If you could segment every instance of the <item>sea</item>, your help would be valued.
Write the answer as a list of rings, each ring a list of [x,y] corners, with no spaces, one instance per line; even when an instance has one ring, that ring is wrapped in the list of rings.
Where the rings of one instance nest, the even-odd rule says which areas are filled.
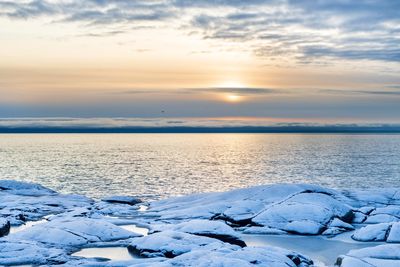
[[[0,134],[0,179],[9,179],[39,183],[62,193],[82,194],[97,199],[112,195],[132,195],[148,200],[153,200],[195,193],[222,191],[259,185],[282,183],[309,183],[337,189],[400,187],[400,135],[291,134],[179,134]]]

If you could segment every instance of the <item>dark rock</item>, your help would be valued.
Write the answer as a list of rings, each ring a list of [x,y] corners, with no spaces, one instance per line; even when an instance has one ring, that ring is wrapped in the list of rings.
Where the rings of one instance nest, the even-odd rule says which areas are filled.
[[[11,226],[9,221],[3,218],[0,218],[0,237],[7,235],[8,235]]]
[[[209,233],[205,234],[201,234],[193,233],[193,234],[212,238],[217,239],[223,242],[232,244],[233,245],[237,245],[241,247],[245,247],[247,246],[245,242],[238,238],[234,236],[229,235],[217,234],[213,234]]]
[[[123,204],[134,205],[144,202],[138,198],[130,196],[111,196],[103,199],[102,200],[102,201],[110,203]]]

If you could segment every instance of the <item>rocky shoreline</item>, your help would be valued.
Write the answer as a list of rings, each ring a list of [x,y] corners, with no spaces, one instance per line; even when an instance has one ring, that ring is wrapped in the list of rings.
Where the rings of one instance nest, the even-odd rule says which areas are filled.
[[[280,184],[260,186],[226,192],[197,194],[147,203],[142,203],[137,197],[119,196],[110,196],[98,201],[79,195],[63,195],[40,185],[9,180],[0,180],[0,258],[0,265],[11,266],[52,266],[268,266],[322,266],[333,265],[345,267],[400,266],[400,189],[354,190],[338,191],[313,185]],[[281,247],[266,245],[256,247],[247,245],[245,235],[280,236],[317,236],[328,240],[348,236],[344,242],[371,245],[364,248],[351,250],[336,257],[336,261],[320,265],[309,255]],[[117,247],[129,254],[127,259],[111,259],[105,255],[101,257],[83,257],[81,251],[88,249]]]

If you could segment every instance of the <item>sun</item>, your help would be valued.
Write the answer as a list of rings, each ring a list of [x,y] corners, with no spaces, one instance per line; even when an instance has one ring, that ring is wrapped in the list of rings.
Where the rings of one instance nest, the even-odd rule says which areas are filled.
[[[229,102],[237,102],[241,100],[241,96],[232,94],[228,94],[227,96],[226,94],[226,100]]]

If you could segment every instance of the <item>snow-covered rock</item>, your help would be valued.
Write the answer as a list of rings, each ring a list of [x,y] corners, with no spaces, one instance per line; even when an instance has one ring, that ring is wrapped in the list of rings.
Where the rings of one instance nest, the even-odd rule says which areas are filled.
[[[350,222],[352,218],[352,212],[351,207],[338,201],[328,194],[316,193],[300,193],[282,202],[272,205],[252,219],[253,222],[259,225],[267,226],[281,229],[290,232],[300,234],[309,234],[313,235],[322,233],[328,226],[328,224],[332,219],[337,217]]]
[[[383,223],[396,222],[400,221],[400,219],[392,215],[386,214],[375,214],[377,215],[372,215],[368,216],[364,223],[371,224]]]
[[[17,195],[32,196],[40,196],[57,194],[56,192],[41,185],[40,184],[24,182],[11,180],[0,180],[0,190],[6,191],[9,193]]]
[[[10,221],[11,225],[18,225],[22,224],[26,221],[33,221],[38,220],[47,215],[61,213],[76,207],[85,207],[90,206],[94,201],[84,196],[76,195],[62,195],[55,192],[40,185],[6,180],[0,180],[0,201],[0,217],[3,217]]]
[[[181,266],[202,267],[233,266],[237,266],[244,267],[249,266],[289,267],[304,266],[302,267],[312,266],[312,261],[304,256],[289,251],[271,247],[260,247],[256,248],[252,247],[245,247],[247,248],[229,249],[224,249],[218,248],[209,250],[208,248],[200,248],[187,253],[183,254],[165,262],[161,265],[153,265],[156,266]]]
[[[373,247],[370,247],[357,250],[351,250],[347,255],[339,257],[337,261],[336,265],[342,267],[392,267],[399,266],[400,254],[400,245],[390,244],[386,244]]]
[[[146,213],[150,216],[158,216],[159,220],[182,221],[196,219],[220,219],[238,225],[244,226],[249,225],[264,226],[294,233],[303,234],[318,234],[324,231],[328,226],[329,222],[335,218],[339,218],[346,222],[351,222],[353,215],[352,209],[345,201],[352,201],[336,191],[310,185],[291,185],[284,184],[278,185],[259,186],[251,188],[235,190],[229,192],[200,194],[155,202],[151,203],[149,211]]]
[[[9,236],[10,240],[26,240],[35,241],[51,245],[57,247],[80,247],[90,243],[111,241],[141,236],[141,235],[133,233],[115,225],[104,221],[85,218],[75,218],[72,220],[56,220],[36,225],[32,227]]]
[[[128,247],[129,251],[135,254],[137,254],[143,257],[163,257],[172,258],[191,251],[200,247],[210,246],[212,245],[219,248],[225,247],[230,248],[233,246],[213,238],[204,237],[176,231],[167,230],[162,232],[156,233],[143,237],[134,239]]]
[[[122,204],[135,205],[143,202],[139,198],[130,196],[111,196],[109,197],[103,198],[102,201],[112,203]]]
[[[240,239],[239,234],[235,232],[235,230],[226,224],[220,221],[198,220],[195,219],[187,222],[183,222],[178,224],[169,225],[165,225],[164,228],[165,229],[176,231],[183,232],[191,234],[213,238],[235,245],[239,246],[244,247],[246,246],[245,242]]]
[[[359,190],[341,192],[312,185],[283,184],[259,186],[227,192],[198,194],[152,202],[146,212],[140,211],[135,198],[120,196],[115,196],[96,201],[77,195],[62,195],[40,185],[13,181],[0,181],[0,219],[0,232],[2,223],[14,225],[23,224],[27,221],[40,220],[44,222],[33,226],[29,222],[24,229],[0,238],[0,265],[17,264],[34,264],[43,265],[64,264],[68,266],[226,266],[312,266],[311,260],[297,253],[272,247],[244,247],[245,243],[240,239],[245,234],[312,234],[335,235],[361,227],[356,223],[363,223],[362,228],[355,230],[352,236],[355,241],[385,241],[389,243],[400,242],[400,195],[399,189]],[[400,248],[395,244],[372,249],[353,251],[339,258],[338,265],[345,266],[370,266],[396,266],[400,260],[393,251]],[[134,259],[123,262],[99,262],[100,259],[84,259],[70,254],[82,248],[106,246],[129,246],[129,250],[147,258]],[[150,235],[143,237],[116,225],[142,225],[150,229]],[[346,239],[350,234],[337,237]]]
[[[389,223],[379,223],[381,224],[368,225],[357,230],[355,232],[352,236],[353,239],[359,241],[385,241],[387,237],[388,231],[390,230],[391,224]]]
[[[47,247],[37,242],[24,240],[22,241],[15,241],[0,239],[0,265],[12,265],[33,264],[62,263],[67,261],[68,257],[65,252],[61,249]]]
[[[390,231],[387,237],[387,242],[392,243],[400,243],[400,223],[393,223],[390,229]]]
[[[359,241],[385,241],[391,243],[400,243],[400,222],[396,222],[394,223],[381,223],[372,225],[368,225],[357,230],[355,232],[352,236],[353,239]]]
[[[265,226],[263,227],[256,226],[252,226],[250,227],[245,227],[243,231],[243,234],[248,234],[267,235],[278,235],[287,234],[287,232],[282,230]]]

